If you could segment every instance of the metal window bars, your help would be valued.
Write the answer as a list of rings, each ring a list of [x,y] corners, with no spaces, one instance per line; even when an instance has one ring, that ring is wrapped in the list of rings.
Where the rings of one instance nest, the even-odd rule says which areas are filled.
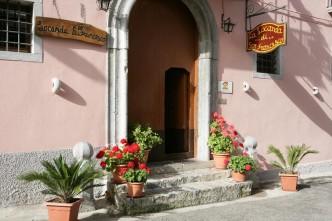
[[[33,3],[28,3],[17,1],[14,2],[9,0],[2,1],[0,0],[0,51],[6,51],[31,53],[32,37],[32,23]]]

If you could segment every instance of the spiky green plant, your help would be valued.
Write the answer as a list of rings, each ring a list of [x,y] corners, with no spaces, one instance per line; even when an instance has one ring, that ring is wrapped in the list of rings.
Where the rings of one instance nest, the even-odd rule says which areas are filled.
[[[301,145],[296,145],[286,146],[287,154],[288,155],[284,157],[284,156],[279,149],[272,145],[271,144],[268,148],[268,154],[273,154],[277,157],[278,161],[272,161],[271,164],[275,167],[281,169],[283,173],[290,174],[295,174],[297,166],[306,155],[311,154],[318,153],[318,151],[314,150],[312,150],[310,146],[307,146],[304,144]]]
[[[19,176],[18,175],[18,179],[28,182],[38,181],[42,183],[46,188],[43,193],[57,196],[62,203],[71,203],[75,201],[75,197],[84,191],[92,187],[101,186],[100,184],[96,185],[93,184],[93,180],[102,176],[103,176],[102,172],[95,170],[93,163],[86,161],[75,161],[68,165],[62,155],[57,158],[53,159],[53,163],[48,161],[42,161],[41,163],[45,170],[42,172],[38,172],[34,171],[25,173]]]

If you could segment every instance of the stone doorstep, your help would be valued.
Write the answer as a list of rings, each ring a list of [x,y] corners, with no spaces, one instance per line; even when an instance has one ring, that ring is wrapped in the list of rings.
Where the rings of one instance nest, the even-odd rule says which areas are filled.
[[[145,189],[145,197],[132,199],[127,197],[126,191],[118,192],[116,196],[117,208],[121,211],[117,211],[122,214],[133,215],[142,213],[155,212],[177,208],[220,202],[233,200],[251,195],[252,181],[248,181],[240,183],[235,182],[229,178],[217,180],[187,183],[175,187],[167,188],[159,188]]]

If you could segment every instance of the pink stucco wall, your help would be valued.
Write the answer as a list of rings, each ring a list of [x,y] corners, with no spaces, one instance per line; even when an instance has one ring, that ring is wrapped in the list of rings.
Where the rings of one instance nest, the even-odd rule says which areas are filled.
[[[273,144],[279,147],[292,144],[307,144],[320,151],[320,154],[309,156],[305,162],[332,160],[332,44],[332,17],[327,12],[325,0],[277,0],[272,2],[279,6],[287,5],[287,9],[322,18],[330,21],[321,20],[281,10],[278,14],[272,13],[252,19],[253,27],[262,22],[271,21],[286,22],[288,26],[288,39],[287,46],[283,47],[281,60],[283,76],[281,80],[253,78],[254,66],[254,54],[246,52],[246,37],[244,21],[245,1],[224,0],[225,17],[230,17],[236,25],[233,33],[227,34],[220,30],[220,41],[219,50],[220,54],[219,73],[219,80],[234,81],[234,93],[230,95],[219,95],[227,100],[227,104],[219,104],[219,108],[225,117],[234,124],[244,136],[251,135],[258,139],[258,152],[261,156],[260,160],[263,165],[272,158],[266,154],[268,144]],[[221,0],[209,0],[220,25]],[[253,90],[249,95],[241,90],[243,80],[249,82]],[[318,87],[321,94],[317,97],[313,96],[310,89],[314,86]]]
[[[106,93],[107,89],[106,62],[107,57],[106,48],[74,41],[44,37],[43,41],[44,63],[22,62],[0,60],[0,141],[0,152],[13,152],[37,150],[46,150],[69,147],[80,141],[85,140],[97,146],[105,143],[106,113]],[[97,10],[95,1],[83,0],[79,1],[56,1],[56,8],[52,1],[43,1],[43,16],[52,17],[88,23],[105,30],[107,21],[105,12]],[[60,96],[51,93],[51,81],[52,77],[58,77],[64,84],[65,93]],[[81,4],[85,9],[85,18],[81,16]]]

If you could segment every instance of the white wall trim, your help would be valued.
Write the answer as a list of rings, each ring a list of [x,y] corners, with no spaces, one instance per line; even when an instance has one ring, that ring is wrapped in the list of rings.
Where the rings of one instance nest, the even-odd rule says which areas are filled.
[[[207,146],[210,116],[211,109],[215,107],[217,98],[217,91],[210,88],[216,88],[218,71],[217,72],[218,46],[218,27],[215,20],[214,15],[207,1],[197,0],[181,0],[191,12],[196,22],[200,36],[199,41],[198,88],[197,133],[197,160],[209,160],[209,150]],[[128,24],[131,9],[137,0],[113,0],[110,8],[109,19],[109,29],[110,37],[108,46],[109,48],[109,60],[110,100],[109,135],[110,143],[118,143],[120,139],[127,136],[128,106],[127,94],[128,90]]]
[[[21,61],[38,62],[42,62],[43,60],[43,53],[42,40],[39,36],[35,35],[35,17],[38,16],[42,16],[43,12],[43,9],[42,0],[21,0],[19,1],[29,2],[33,2],[33,7],[32,28],[32,44],[31,53],[10,52],[8,51],[0,51],[0,60],[6,60]]]

